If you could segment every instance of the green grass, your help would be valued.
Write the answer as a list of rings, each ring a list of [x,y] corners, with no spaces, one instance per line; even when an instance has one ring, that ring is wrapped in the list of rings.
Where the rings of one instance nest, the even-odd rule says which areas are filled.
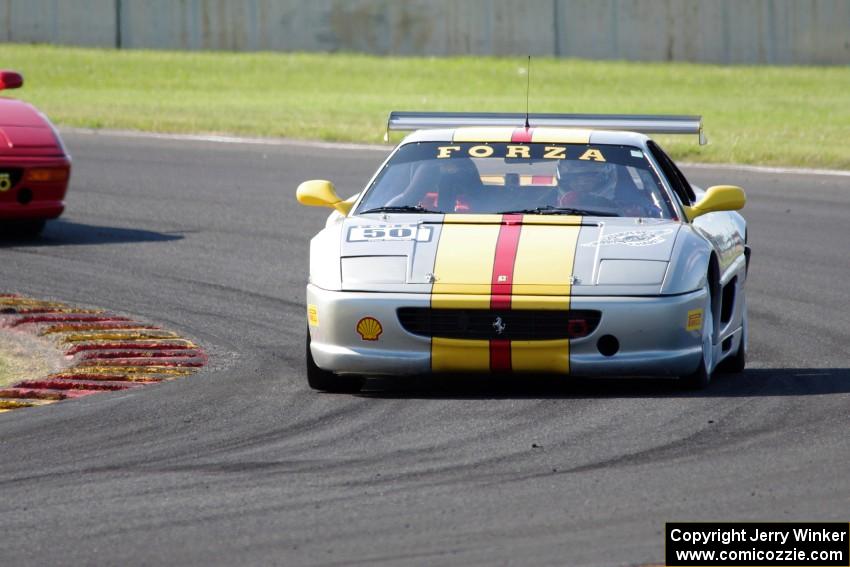
[[[380,143],[389,110],[522,111],[525,105],[525,58],[391,58],[346,54],[315,54],[125,51],[5,44],[0,47],[2,67],[20,70],[25,76],[25,88],[11,94],[35,103],[59,125],[172,132],[205,132]],[[531,111],[546,112],[702,114],[711,144],[701,148],[694,137],[659,139],[677,158],[695,161],[850,168],[850,67],[731,67],[689,64],[606,62],[539,58],[532,62]]]

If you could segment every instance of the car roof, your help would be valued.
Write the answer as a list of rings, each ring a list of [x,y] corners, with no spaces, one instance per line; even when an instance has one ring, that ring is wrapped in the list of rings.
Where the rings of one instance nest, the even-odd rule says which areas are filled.
[[[582,129],[576,128],[532,127],[527,130],[521,128],[484,126],[486,127],[469,127],[417,130],[406,136],[399,145],[422,142],[480,142],[484,143],[505,142],[521,143],[526,142],[595,144],[612,144],[645,147],[649,137],[641,133],[626,131]]]

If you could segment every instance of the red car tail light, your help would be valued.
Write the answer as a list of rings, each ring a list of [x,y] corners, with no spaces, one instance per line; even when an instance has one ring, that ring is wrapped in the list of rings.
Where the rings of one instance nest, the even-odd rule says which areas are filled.
[[[60,182],[68,180],[69,176],[69,168],[65,167],[61,167],[59,168],[35,168],[27,170],[24,178],[26,182],[34,182],[38,183],[51,182]]]

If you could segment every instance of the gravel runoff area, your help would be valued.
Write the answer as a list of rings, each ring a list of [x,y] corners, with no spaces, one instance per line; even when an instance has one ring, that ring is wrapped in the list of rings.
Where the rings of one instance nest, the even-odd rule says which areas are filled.
[[[64,355],[52,341],[24,332],[0,328],[0,388],[30,378],[38,377],[59,371],[66,367],[68,363]]]
[[[7,383],[0,383],[0,411],[19,409],[112,391],[123,391],[168,381],[193,374],[207,363],[207,354],[197,344],[173,331],[123,315],[102,309],[78,307],[58,301],[42,300],[11,293],[0,293],[0,328],[16,337],[3,343],[14,346],[3,365]],[[52,364],[49,357],[43,365],[37,360],[45,358],[43,350],[54,352],[53,357],[62,363]],[[31,346],[33,341],[47,341],[40,348]]]

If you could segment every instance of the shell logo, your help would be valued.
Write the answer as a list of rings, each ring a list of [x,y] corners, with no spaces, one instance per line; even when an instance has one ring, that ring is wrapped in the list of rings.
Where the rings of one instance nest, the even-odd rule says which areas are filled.
[[[364,317],[358,321],[355,329],[363,341],[377,341],[382,333],[382,326],[378,320],[372,317]]]

